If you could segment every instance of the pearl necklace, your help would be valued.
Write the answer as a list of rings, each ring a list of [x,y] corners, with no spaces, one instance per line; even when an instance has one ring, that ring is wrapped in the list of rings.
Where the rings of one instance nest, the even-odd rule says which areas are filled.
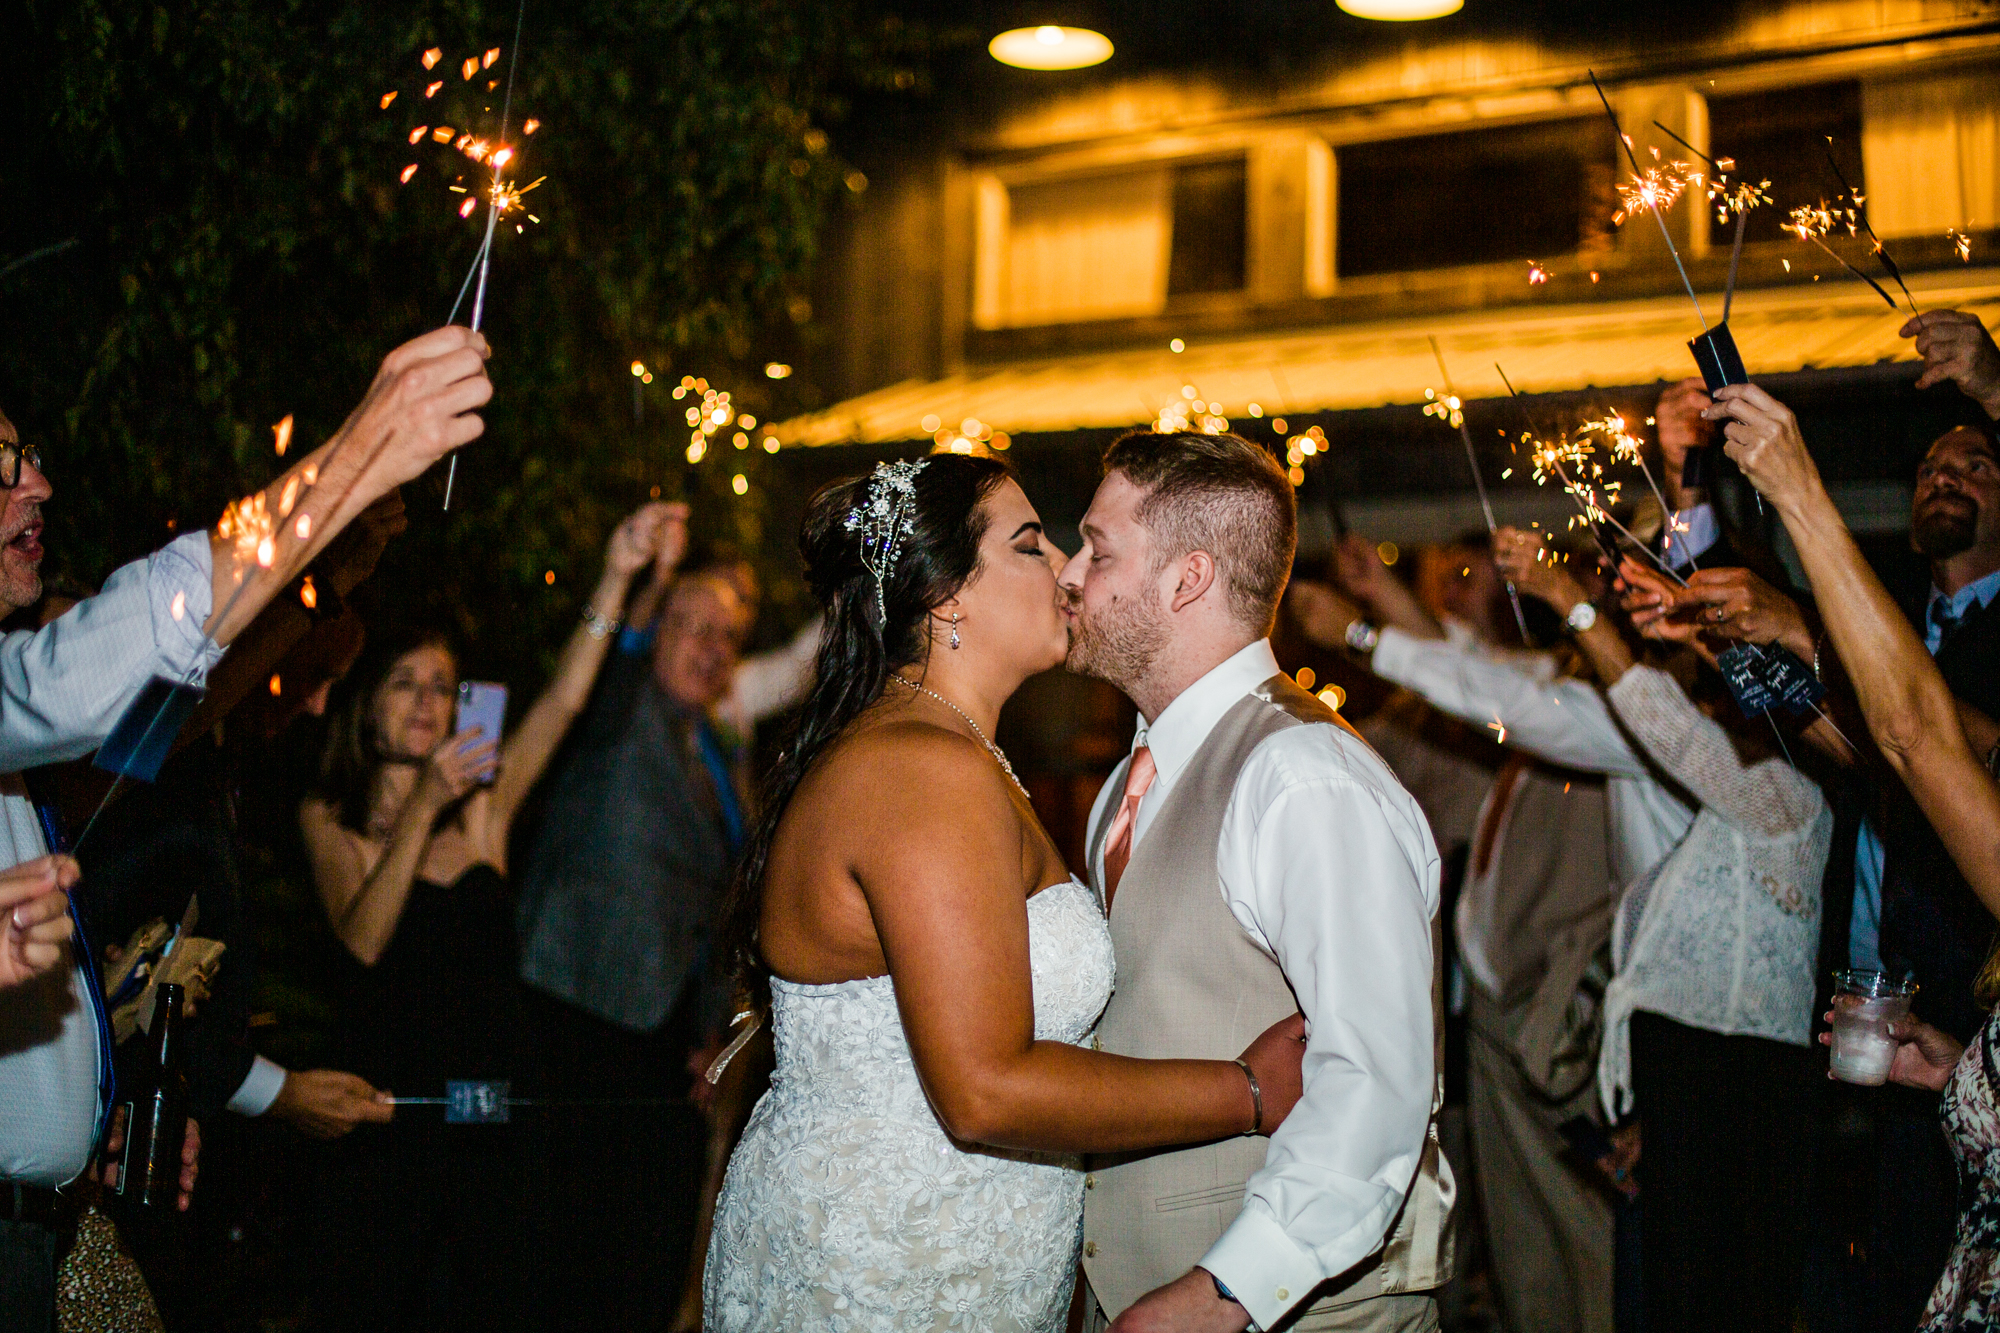
[[[1033,801],[1027,790],[1018,777],[1004,752],[987,737],[975,721],[961,708],[946,697],[927,687],[893,673],[889,678],[905,686],[935,699],[960,716],[972,730],[976,737],[997,762],[1007,777],[1024,798]]]

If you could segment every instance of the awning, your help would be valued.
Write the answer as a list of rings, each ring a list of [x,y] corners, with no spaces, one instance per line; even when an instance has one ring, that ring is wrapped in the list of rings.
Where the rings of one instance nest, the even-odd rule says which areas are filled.
[[[1495,362],[1524,394],[1620,387],[1683,378],[1695,372],[1685,342],[1701,330],[1684,295],[1629,302],[1491,311],[1196,343],[1177,354],[1164,347],[985,365],[934,381],[906,381],[782,423],[774,431],[785,445],[883,444],[924,437],[926,416],[951,429],[971,418],[1011,435],[1132,426],[1153,420],[1165,404],[1185,402],[1184,387],[1228,417],[1243,417],[1256,403],[1265,417],[1421,403],[1427,389],[1443,389],[1428,337],[1437,337],[1459,395],[1469,400],[1505,394]],[[1911,341],[1896,336],[1908,313],[1891,312],[1868,287],[1845,276],[1738,295],[1729,323],[1752,375],[1915,360]],[[1971,309],[1992,327],[2000,316],[2000,267],[1922,274],[1910,283],[1921,309]],[[1719,294],[1702,294],[1709,319],[1720,315]]]

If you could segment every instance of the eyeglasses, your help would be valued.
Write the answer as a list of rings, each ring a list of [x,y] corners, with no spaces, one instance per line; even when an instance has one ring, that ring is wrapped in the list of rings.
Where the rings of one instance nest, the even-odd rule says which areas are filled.
[[[23,460],[39,472],[42,468],[42,455],[38,447],[30,446],[24,447],[13,441],[0,441],[0,489],[11,490],[18,486]]]

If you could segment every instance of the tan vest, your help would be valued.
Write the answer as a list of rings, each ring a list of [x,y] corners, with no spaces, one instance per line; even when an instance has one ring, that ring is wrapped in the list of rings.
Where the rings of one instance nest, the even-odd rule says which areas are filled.
[[[1098,1029],[1101,1050],[1137,1057],[1235,1059],[1254,1037],[1298,1008],[1280,968],[1242,929],[1225,902],[1215,862],[1222,821],[1240,771],[1259,742],[1288,727],[1311,724],[1347,725],[1332,710],[1281,674],[1270,678],[1226,713],[1188,763],[1136,849],[1120,882],[1109,924],[1116,952],[1116,989]],[[1086,1180],[1083,1265],[1100,1304],[1113,1317],[1149,1291],[1188,1272],[1242,1211],[1246,1182],[1265,1162],[1268,1137],[1247,1135],[1190,1148],[1095,1159]],[[1450,1230],[1455,1184],[1441,1153],[1435,1119],[1443,1098],[1441,1073],[1420,1166],[1384,1246],[1367,1261],[1323,1286],[1316,1310],[1385,1295],[1430,1290],[1450,1278]],[[1442,1068],[1441,984],[1433,973],[1433,1018],[1440,1072]],[[1110,818],[1094,833],[1088,862],[1094,882]],[[1109,779],[1113,794],[1123,789],[1123,765]],[[1433,921],[1434,958],[1440,946]]]

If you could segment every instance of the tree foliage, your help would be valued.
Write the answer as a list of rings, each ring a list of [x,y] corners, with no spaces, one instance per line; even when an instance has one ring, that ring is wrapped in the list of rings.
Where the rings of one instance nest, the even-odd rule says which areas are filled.
[[[55,569],[89,583],[183,527],[210,522],[225,501],[273,474],[272,422],[294,414],[298,447],[311,447],[337,427],[389,347],[445,320],[480,239],[484,213],[463,220],[440,172],[448,150],[409,144],[410,129],[449,113],[493,133],[518,10],[497,0],[331,3],[326,0],[30,0],[10,28],[10,77],[0,92],[9,131],[0,149],[0,405],[45,452],[58,493],[50,513]],[[794,334],[822,217],[849,186],[827,133],[857,90],[913,86],[922,36],[854,0],[540,0],[525,6],[511,119],[542,122],[521,145],[517,179],[548,178],[527,200],[540,223],[498,229],[485,311],[498,393],[485,437],[463,457],[452,513],[441,513],[437,475],[406,492],[413,523],[374,581],[386,613],[441,618],[503,666],[552,651],[595,575],[602,542],[616,516],[658,489],[696,499],[698,531],[755,545],[759,486],[739,500],[729,482],[740,471],[757,478],[758,451],[721,448],[700,468],[683,461],[688,434],[667,389],[685,373],[708,376],[759,412],[761,349]],[[638,358],[657,372],[638,426],[629,363]],[[496,46],[501,60],[465,81],[457,62]],[[428,76],[417,61],[432,46],[445,57]]]

